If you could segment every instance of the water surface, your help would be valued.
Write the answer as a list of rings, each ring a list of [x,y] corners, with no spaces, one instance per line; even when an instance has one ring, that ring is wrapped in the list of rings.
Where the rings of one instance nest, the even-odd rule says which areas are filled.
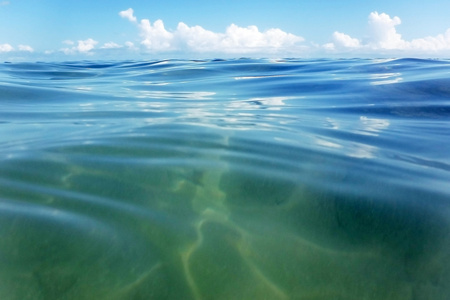
[[[450,288],[450,61],[405,59],[391,60],[240,60],[81,62],[51,63],[4,63],[0,65],[0,299],[384,299],[407,300],[448,299]]]

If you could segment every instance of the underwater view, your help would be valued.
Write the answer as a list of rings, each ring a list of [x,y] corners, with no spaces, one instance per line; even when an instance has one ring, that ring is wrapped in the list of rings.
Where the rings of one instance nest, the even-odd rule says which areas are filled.
[[[219,60],[97,61],[0,63],[0,300],[107,299],[141,299],[226,300],[233,299],[368,300],[448,300],[450,293],[450,60],[389,59],[346,59],[342,60],[294,59],[240,59]]]

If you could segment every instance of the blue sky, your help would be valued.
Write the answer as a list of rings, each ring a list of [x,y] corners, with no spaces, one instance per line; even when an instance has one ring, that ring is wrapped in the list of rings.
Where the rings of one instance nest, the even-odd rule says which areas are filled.
[[[412,57],[450,57],[450,0],[436,0],[429,2],[413,0],[406,1],[378,0],[303,1],[299,0],[273,1],[220,0],[212,1],[184,1],[174,0],[160,1],[80,0],[76,1],[44,0],[0,0],[0,60],[27,59],[52,60],[101,59],[144,59],[156,57],[170,58],[174,57],[193,58],[254,56],[259,57],[377,57],[381,56]]]

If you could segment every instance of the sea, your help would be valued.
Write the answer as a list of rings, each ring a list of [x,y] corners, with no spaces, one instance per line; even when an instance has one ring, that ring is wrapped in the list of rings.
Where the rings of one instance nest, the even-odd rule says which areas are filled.
[[[450,60],[406,59],[240,59],[113,61],[23,62],[0,62],[0,300],[167,299],[194,300],[287,299],[312,300],[450,300]]]

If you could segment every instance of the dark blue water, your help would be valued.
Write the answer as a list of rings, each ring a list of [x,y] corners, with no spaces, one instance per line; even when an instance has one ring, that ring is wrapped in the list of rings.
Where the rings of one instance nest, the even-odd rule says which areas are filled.
[[[392,60],[236,60],[33,63],[4,63],[0,65],[0,299],[343,299],[447,300],[450,294],[450,61],[404,59]]]

